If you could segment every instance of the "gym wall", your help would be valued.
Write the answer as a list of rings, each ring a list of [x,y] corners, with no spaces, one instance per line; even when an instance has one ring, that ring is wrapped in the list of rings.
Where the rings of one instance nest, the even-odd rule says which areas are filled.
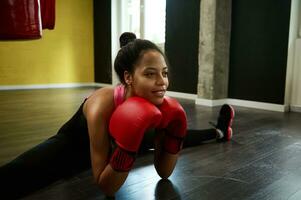
[[[0,85],[20,85],[41,84],[64,83],[73,83],[94,82],[93,39],[93,4],[92,0],[65,0],[63,1],[56,1],[56,21],[54,30],[43,30],[43,34],[42,38],[37,40],[11,41],[0,41]]]
[[[229,90],[229,98],[255,101],[280,104],[284,104],[286,73],[288,45],[290,17],[290,0],[250,0],[246,1],[232,0],[232,25],[231,38],[230,61]]]
[[[111,4],[111,0],[94,0],[94,6],[93,4],[94,14],[94,61],[95,65],[94,72],[94,79],[96,83],[100,83],[111,84],[112,82],[112,63],[111,48],[112,50],[111,43]]]
[[[229,79],[228,98],[254,101],[281,104],[284,103],[287,59],[290,17],[290,0],[248,0],[246,1],[232,0],[232,18],[230,58],[230,70]],[[199,29],[199,16],[200,0],[189,0],[185,1],[177,0],[167,0],[166,9],[166,42],[165,47],[167,56],[170,61],[172,72],[171,82],[172,82],[171,90],[173,91],[196,94],[197,88],[198,59]]]
[[[193,94],[197,94],[198,74],[198,65],[199,31],[200,7],[200,0],[166,0],[166,31],[165,52],[170,64],[170,85],[169,90],[173,91]]]

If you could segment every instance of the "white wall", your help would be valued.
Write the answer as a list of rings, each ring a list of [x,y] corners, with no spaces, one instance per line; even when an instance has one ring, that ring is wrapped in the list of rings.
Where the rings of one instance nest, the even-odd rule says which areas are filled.
[[[286,89],[285,104],[290,105],[291,111],[301,111],[301,18],[301,4],[300,0],[292,0],[291,5],[291,17],[289,38],[288,51],[287,71],[286,84]]]
[[[115,58],[118,50],[119,44],[118,39],[120,31],[119,29],[120,25],[119,26],[120,21],[119,16],[120,11],[120,7],[118,3],[118,0],[112,0],[111,3],[111,43],[112,50],[111,48],[112,64],[112,84],[115,85],[118,81],[116,73],[114,73],[114,66],[113,68]]]
[[[291,101],[291,110],[296,111],[300,111],[301,113],[301,38],[297,38],[295,42],[295,55],[293,73],[292,82],[293,82],[292,86]]]

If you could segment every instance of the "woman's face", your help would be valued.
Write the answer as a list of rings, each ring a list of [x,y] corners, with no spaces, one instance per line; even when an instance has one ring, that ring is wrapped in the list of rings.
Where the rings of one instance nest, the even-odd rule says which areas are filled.
[[[135,69],[133,74],[125,73],[125,79],[127,84],[129,85],[128,89],[130,93],[130,96],[139,96],[144,98],[156,105],[160,105],[163,101],[163,98],[169,84],[168,79],[168,70],[167,65],[163,56],[158,52],[154,50],[147,50],[143,55],[139,62],[136,64]]]

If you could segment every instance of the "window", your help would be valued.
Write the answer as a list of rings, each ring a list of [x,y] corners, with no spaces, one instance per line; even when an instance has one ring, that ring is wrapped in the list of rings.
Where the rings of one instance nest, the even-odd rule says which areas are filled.
[[[166,4],[166,0],[112,0],[112,37],[112,63],[114,63],[114,60],[119,49],[119,36],[124,32],[131,32],[135,33],[138,38],[146,39],[150,40],[155,43],[164,51],[165,35],[165,24]],[[113,84],[116,83],[116,76],[113,72]]]
[[[166,1],[164,0],[144,0],[144,16],[145,14],[144,21],[144,38],[152,41],[158,44],[164,44],[165,40],[165,23],[166,5]]]
[[[113,20],[116,17],[116,22],[113,21],[113,26],[115,22],[117,25],[116,29],[119,36],[123,32],[127,31],[134,32],[137,36],[139,38],[147,39],[152,41],[158,44],[164,44],[165,40],[165,16],[166,0],[123,0],[121,1],[115,0],[115,7],[117,7],[117,11],[111,13],[118,16],[111,16]]]

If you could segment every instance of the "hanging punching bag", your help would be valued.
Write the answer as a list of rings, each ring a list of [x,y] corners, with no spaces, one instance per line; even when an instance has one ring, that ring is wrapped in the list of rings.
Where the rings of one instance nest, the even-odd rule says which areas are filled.
[[[40,7],[39,0],[0,0],[0,39],[4,40],[19,39],[36,39],[41,37],[42,33],[42,26],[40,12]]]
[[[55,0],[40,0],[41,13],[42,25],[42,29],[54,29],[55,21]]]

